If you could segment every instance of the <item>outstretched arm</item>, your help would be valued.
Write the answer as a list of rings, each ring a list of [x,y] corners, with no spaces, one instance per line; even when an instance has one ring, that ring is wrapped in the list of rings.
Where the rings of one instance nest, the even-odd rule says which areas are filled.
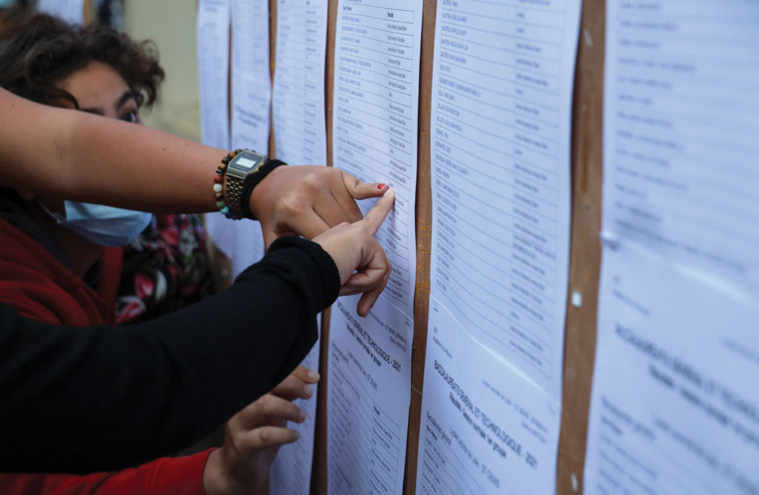
[[[243,272],[230,289],[174,313],[127,329],[47,325],[19,317],[6,305],[0,304],[0,423],[0,467],[4,471],[88,472],[119,469],[155,458],[198,441],[238,411],[282,381],[305,356],[317,337],[315,315],[333,303],[339,291],[346,293],[366,291],[359,304],[359,314],[365,315],[383,288],[391,269],[384,252],[373,236],[393,204],[394,195],[389,191],[361,221],[333,228],[313,242],[293,237],[279,238],[262,261]],[[98,407],[92,408],[94,396]]]
[[[207,146],[161,131],[95,115],[36,104],[0,88],[0,180],[0,184],[72,200],[106,204],[144,211],[189,213],[216,211],[216,206],[212,187],[216,168],[228,151]],[[342,222],[354,222],[362,218],[354,199],[381,196],[388,186],[372,183],[364,183],[341,170],[318,166],[276,167],[255,189],[250,199],[250,210],[261,220],[267,245],[281,235],[294,234],[312,238],[329,228]]]
[[[0,88],[0,161],[3,165],[0,174],[0,183],[19,189],[32,190],[73,200],[111,204],[122,207],[152,211],[195,212],[213,211],[215,207],[211,186],[217,163],[228,151],[201,145],[174,135],[145,127],[86,113],[41,105],[16,96]]]

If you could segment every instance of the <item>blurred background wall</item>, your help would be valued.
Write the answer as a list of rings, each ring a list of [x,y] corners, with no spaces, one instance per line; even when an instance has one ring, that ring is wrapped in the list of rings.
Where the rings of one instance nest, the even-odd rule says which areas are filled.
[[[196,55],[196,2],[189,0],[124,0],[124,30],[136,40],[151,39],[158,45],[161,64],[166,72],[166,77],[158,102],[151,112],[143,114],[143,119],[146,125],[165,130],[196,141],[200,141],[199,92]]]

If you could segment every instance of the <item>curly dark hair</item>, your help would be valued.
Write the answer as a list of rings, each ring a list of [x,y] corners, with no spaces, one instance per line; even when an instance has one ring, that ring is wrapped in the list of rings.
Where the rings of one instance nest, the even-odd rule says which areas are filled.
[[[158,61],[157,48],[152,41],[135,42],[130,37],[104,25],[92,24],[84,27],[72,25],[46,14],[36,14],[0,32],[0,86],[17,95],[46,105],[59,106],[62,99],[71,101],[78,110],[79,105],[75,97],[68,92],[55,87],[60,81],[94,61],[103,63],[112,67],[120,74],[136,97],[137,107],[152,105],[156,100],[159,86],[165,75]]]

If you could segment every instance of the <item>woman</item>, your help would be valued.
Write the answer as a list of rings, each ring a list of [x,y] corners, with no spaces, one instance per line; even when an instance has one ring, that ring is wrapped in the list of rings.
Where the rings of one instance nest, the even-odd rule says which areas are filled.
[[[164,75],[154,45],[148,42],[139,43],[111,29],[92,27],[80,30],[69,27],[48,16],[37,16],[9,34],[3,72],[0,76],[0,85],[25,98],[51,105],[77,108],[92,113],[133,123],[140,123],[139,111],[154,104]],[[206,255],[206,237],[201,218],[196,214],[159,214],[154,216],[146,229],[123,249],[123,263],[121,263],[120,247],[107,257],[122,274],[120,283],[113,287],[102,288],[101,294],[109,300],[115,297],[118,324],[144,321],[175,310],[209,295],[212,289],[212,279]],[[71,92],[60,93],[61,87],[56,83],[75,70],[82,69],[90,60],[97,60],[113,69],[117,73],[124,93],[118,98],[126,98],[97,108],[71,98]],[[100,87],[113,81],[99,80],[100,74],[96,74],[73,94],[95,98]],[[23,53],[24,57],[13,57],[13,53]]]
[[[76,108],[88,112],[133,123],[140,123],[139,111],[155,102],[164,74],[153,46],[150,42],[137,43],[111,29],[94,26],[83,29],[76,29],[41,14],[25,22],[6,36],[0,85],[23,97],[51,105]],[[160,214],[154,216],[144,231],[124,247],[123,264],[120,247],[106,257],[111,266],[104,273],[118,272],[121,267],[122,281],[99,289],[108,302],[115,297],[118,324],[147,320],[180,308],[210,294],[212,281],[205,250],[205,234],[200,217],[195,214]],[[87,78],[70,78],[73,72],[84,69],[91,61],[97,61],[111,70],[96,70]],[[148,214],[142,214],[141,218],[148,222]]]

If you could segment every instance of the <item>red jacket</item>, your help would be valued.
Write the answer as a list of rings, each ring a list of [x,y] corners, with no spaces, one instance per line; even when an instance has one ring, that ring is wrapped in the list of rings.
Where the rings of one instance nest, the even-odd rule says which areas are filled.
[[[0,220],[0,301],[14,307],[19,314],[44,322],[78,326],[86,326],[105,323],[112,324],[114,319],[113,307],[107,304],[77,276],[64,266],[34,240],[4,220]],[[21,494],[65,495],[70,494],[149,494],[206,495],[201,478],[210,450],[188,457],[159,459],[132,469],[115,472],[84,475],[46,474],[0,474],[0,493],[4,495]]]

